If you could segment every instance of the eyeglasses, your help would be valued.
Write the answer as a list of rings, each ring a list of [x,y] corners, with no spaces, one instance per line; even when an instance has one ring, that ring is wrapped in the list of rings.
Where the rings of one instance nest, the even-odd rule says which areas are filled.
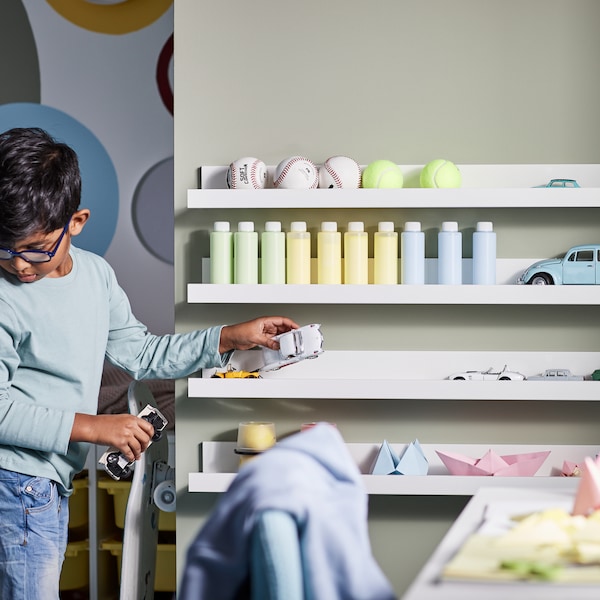
[[[42,263],[49,262],[54,257],[58,250],[63,238],[67,232],[70,220],[65,226],[54,247],[51,251],[39,250],[27,250],[19,252],[6,248],[0,248],[0,260],[11,260],[16,257],[18,257],[30,263]]]

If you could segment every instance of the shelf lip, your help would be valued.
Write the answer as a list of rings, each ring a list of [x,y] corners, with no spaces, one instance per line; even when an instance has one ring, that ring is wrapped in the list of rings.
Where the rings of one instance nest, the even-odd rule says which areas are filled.
[[[366,304],[404,305],[415,304],[440,305],[600,305],[600,285],[554,286],[538,286],[510,284],[494,285],[440,285],[436,284],[416,285],[349,285],[289,284],[281,285],[259,284],[217,284],[189,283],[187,287],[187,303],[220,304]]]
[[[359,189],[353,190],[341,189],[289,190],[273,189],[251,190],[207,189],[188,189],[187,206],[192,209],[276,208],[280,209],[359,208],[371,209],[376,208],[600,208],[600,188],[557,189],[547,188],[475,188],[441,189],[404,188],[400,189]]]
[[[368,495],[447,495],[470,496],[475,494],[482,486],[489,487],[504,487],[531,488],[556,491],[575,491],[581,478],[552,476],[516,477],[493,477],[438,475],[412,476],[375,475],[360,475]],[[188,473],[188,491],[192,493],[197,492],[225,492],[235,477],[237,473]]]
[[[417,380],[395,379],[349,379],[341,378],[321,379],[271,379],[227,380],[208,378],[188,378],[188,396],[200,398],[277,399],[310,399],[377,400],[442,400],[449,401],[466,400],[489,401],[493,400],[516,401],[600,401],[600,382],[588,381],[547,382],[543,381],[484,381]]]

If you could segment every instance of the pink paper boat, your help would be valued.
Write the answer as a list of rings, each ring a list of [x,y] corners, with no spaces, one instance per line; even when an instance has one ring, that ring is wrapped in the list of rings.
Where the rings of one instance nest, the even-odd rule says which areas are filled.
[[[580,464],[572,461],[564,460],[561,472],[562,476],[571,477],[576,477],[581,475],[583,468]]]
[[[518,476],[534,476],[551,452],[547,451],[499,456],[492,450],[490,450],[479,459],[475,459],[459,454],[436,451],[442,461],[452,475],[469,476],[503,476],[507,477]]]

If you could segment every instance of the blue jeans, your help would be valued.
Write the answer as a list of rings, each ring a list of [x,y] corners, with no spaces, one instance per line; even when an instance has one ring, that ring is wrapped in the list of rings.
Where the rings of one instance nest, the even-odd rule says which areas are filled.
[[[59,495],[56,483],[46,478],[36,477],[5,470],[0,468],[0,598],[19,600],[57,600],[59,596],[59,580],[67,543],[68,529],[68,498]]]

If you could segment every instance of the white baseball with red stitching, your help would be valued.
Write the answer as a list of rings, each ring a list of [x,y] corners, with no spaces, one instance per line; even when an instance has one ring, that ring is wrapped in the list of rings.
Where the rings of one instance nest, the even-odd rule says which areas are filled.
[[[267,169],[265,163],[260,159],[253,157],[243,157],[231,163],[227,172],[227,186],[232,189],[261,189],[265,188],[267,181]]]
[[[301,156],[295,156],[285,159],[278,164],[275,171],[273,184],[275,188],[290,189],[314,189],[318,187],[319,176],[318,169],[311,160]]]
[[[319,170],[319,188],[343,188],[350,189],[359,188],[361,184],[361,169],[358,163],[350,157],[344,156],[334,156],[327,159]]]

